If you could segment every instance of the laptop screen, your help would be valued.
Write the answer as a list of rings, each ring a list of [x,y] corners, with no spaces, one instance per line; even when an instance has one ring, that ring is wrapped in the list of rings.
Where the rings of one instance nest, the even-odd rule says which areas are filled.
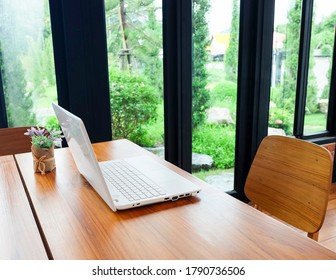
[[[53,103],[52,106],[60,124],[64,135],[66,139],[72,155],[79,171],[97,192],[112,209],[116,210],[99,166],[91,144],[90,140],[83,122],[80,118],[74,115],[58,105]]]

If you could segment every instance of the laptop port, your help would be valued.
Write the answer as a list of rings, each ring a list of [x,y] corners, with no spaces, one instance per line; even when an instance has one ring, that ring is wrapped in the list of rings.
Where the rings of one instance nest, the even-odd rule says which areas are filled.
[[[165,197],[167,198],[164,198],[164,200],[169,200],[169,197]]]
[[[190,193],[186,193],[185,196],[190,196]]]
[[[174,196],[173,198],[172,196],[172,201],[174,201],[178,200],[178,196]]]

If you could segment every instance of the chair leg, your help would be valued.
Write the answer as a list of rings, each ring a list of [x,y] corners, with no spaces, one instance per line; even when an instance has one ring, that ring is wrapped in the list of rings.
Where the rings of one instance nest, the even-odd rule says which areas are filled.
[[[316,233],[308,233],[307,237],[308,235],[308,237],[314,239],[312,240],[318,241],[318,238],[319,232],[314,232]]]

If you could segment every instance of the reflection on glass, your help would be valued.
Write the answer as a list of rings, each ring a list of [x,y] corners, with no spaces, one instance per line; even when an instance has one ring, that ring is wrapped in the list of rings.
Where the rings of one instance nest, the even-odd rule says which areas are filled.
[[[229,191],[233,189],[233,182],[235,150],[235,133],[237,90],[238,41],[240,0],[213,0],[207,1],[193,0],[193,117],[193,138],[192,142],[193,156],[193,174],[224,191]]]
[[[12,0],[0,0],[0,66],[2,73],[7,115],[9,126],[21,126],[41,124],[45,124],[48,117],[52,116],[51,102],[55,102],[57,98],[54,65],[52,41],[48,1],[44,0],[32,0],[28,1]]]
[[[275,7],[274,29],[273,38],[273,52],[272,79],[269,118],[269,129],[268,134],[293,135],[293,127],[295,103],[297,75],[299,46],[300,30],[302,0],[296,0],[292,1],[288,0],[275,0]]]
[[[328,104],[330,85],[330,80],[332,61],[332,57],[334,45],[334,39],[336,19],[336,4],[330,5],[324,0],[314,0],[314,12],[311,37],[308,79],[306,106],[304,128],[304,133],[320,132],[326,130],[326,124],[328,109]]]
[[[145,1],[125,0],[105,0],[106,25],[111,103],[112,127],[113,139],[126,138],[163,156],[164,140],[163,97],[163,74],[162,39],[162,1],[154,0]]]

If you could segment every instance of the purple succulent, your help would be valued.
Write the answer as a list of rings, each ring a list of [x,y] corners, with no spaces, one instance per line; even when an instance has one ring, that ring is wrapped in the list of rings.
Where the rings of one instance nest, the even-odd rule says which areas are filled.
[[[31,127],[31,129],[27,129],[27,132],[23,134],[31,137],[36,136],[45,136],[50,133],[49,132],[47,129],[41,128],[38,126],[34,127]]]
[[[54,143],[56,146],[60,146],[60,142],[62,141],[63,136],[61,131],[55,131],[57,130],[49,131],[49,130],[45,128],[41,128],[38,126],[34,127],[32,127],[25,132],[24,135],[26,135],[32,138],[32,143],[42,148],[50,148]]]

